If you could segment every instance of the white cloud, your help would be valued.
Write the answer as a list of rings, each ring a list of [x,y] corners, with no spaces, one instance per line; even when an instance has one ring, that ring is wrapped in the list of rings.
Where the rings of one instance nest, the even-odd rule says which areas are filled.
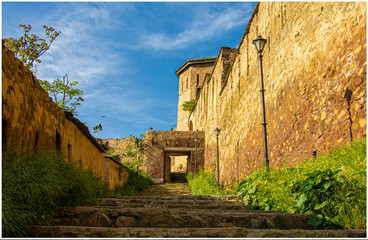
[[[239,26],[244,26],[249,21],[249,17],[245,18],[253,9],[248,7],[249,5],[245,4],[237,8],[226,8],[221,11],[212,11],[208,9],[201,8],[196,15],[194,15],[191,22],[187,24],[187,28],[175,35],[171,35],[168,33],[148,33],[142,34],[140,41],[140,46],[143,47],[153,48],[157,50],[170,50],[184,48],[191,44],[215,37],[225,33],[226,31]]]
[[[115,53],[109,48],[112,43],[108,38],[107,33],[111,28],[112,16],[109,14],[108,9],[88,4],[69,4],[70,7],[66,13],[57,16],[58,20],[53,27],[62,32],[45,55],[41,57],[42,62],[39,67],[39,77],[43,79],[51,80],[68,73],[73,80],[78,80],[82,87],[87,87],[95,85],[104,80],[104,76],[111,74],[117,74],[116,70],[123,70],[117,66],[124,64],[124,55]],[[61,14],[61,12],[56,12],[56,14]]]

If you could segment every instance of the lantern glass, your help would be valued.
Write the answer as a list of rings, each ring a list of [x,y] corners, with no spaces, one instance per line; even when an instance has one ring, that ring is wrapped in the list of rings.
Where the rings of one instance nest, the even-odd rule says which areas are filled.
[[[221,131],[220,129],[216,128],[214,131],[216,136],[220,136],[219,135]]]
[[[264,40],[260,34],[254,41],[253,39],[253,44],[254,44],[257,51],[258,52],[262,52],[264,48],[266,43],[267,43],[267,41],[265,38]]]
[[[196,138],[195,136],[194,141],[197,142],[198,140],[197,136]]]

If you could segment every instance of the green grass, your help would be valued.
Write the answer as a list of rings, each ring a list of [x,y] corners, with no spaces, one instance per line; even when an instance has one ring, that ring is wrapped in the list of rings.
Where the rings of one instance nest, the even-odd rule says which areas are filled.
[[[217,181],[214,174],[214,173],[209,171],[205,171],[203,168],[199,167],[199,171],[197,175],[195,177],[194,173],[189,173],[186,177],[191,188],[192,194],[195,195],[227,195],[231,193],[231,191],[225,189],[223,185],[220,182],[219,190],[218,192]]]
[[[293,168],[285,167],[271,172],[267,174],[261,170],[244,179],[239,185],[235,191],[236,194],[240,195],[245,203],[251,205],[256,209],[271,210],[280,210],[285,212],[298,213],[309,213],[318,215],[318,217],[309,222],[316,227],[361,228],[366,228],[366,140],[362,139],[351,143],[351,145],[347,145],[334,149],[330,153],[317,157],[316,159],[304,162]]]
[[[111,193],[106,184],[98,178],[94,177],[92,173],[81,170],[71,164],[67,164],[62,158],[60,154],[48,152],[49,153],[27,153],[16,151],[3,152],[2,161],[2,231],[3,237],[26,237],[29,230],[29,225],[48,224],[51,220],[52,211],[56,207],[66,206],[87,205],[94,204],[97,198]]]
[[[127,182],[124,186],[115,190],[115,193],[126,196],[133,196],[149,187],[152,183],[152,181],[145,171],[141,170],[140,170],[138,174],[136,170],[134,167],[129,167],[128,165],[128,170],[129,174]]]
[[[294,167],[286,167],[266,173],[261,169],[249,176],[245,177],[243,181],[233,190],[225,190],[221,184],[219,194],[222,195],[235,194],[240,195],[245,204],[251,205],[253,209],[268,210],[277,210],[282,212],[315,214],[317,216],[308,223],[316,228],[338,228],[361,229],[366,228],[366,139],[361,139],[344,146],[334,149],[329,153],[319,156],[315,159],[306,161]],[[187,175],[188,182],[192,189],[193,195],[217,195],[217,182],[213,171],[206,171],[201,168],[195,179],[192,173]]]

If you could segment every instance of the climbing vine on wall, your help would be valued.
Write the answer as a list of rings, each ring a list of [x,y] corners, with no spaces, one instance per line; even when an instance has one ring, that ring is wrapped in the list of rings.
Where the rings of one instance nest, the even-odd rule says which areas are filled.
[[[183,111],[189,111],[191,114],[194,109],[195,103],[196,105],[196,101],[195,99],[193,100],[187,101],[183,103],[182,108],[183,106]]]

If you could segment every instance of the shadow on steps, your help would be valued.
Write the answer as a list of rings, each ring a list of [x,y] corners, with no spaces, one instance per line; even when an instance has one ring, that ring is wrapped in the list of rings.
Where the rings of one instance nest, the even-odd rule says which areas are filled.
[[[176,172],[172,172],[171,175],[171,182],[174,183],[187,183],[187,181],[186,176],[185,178],[186,173]]]

